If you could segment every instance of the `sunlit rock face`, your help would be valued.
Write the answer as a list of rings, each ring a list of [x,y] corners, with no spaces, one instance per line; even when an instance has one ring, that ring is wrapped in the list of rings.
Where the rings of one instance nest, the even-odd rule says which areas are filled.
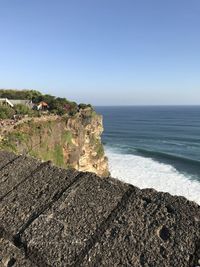
[[[102,116],[97,114],[92,109],[88,108],[88,109],[81,110],[75,115],[70,117],[48,116],[37,118],[26,119],[17,125],[12,126],[0,136],[2,137],[0,145],[1,149],[11,151],[20,154],[27,154],[39,159],[46,161],[49,160],[56,166],[64,168],[74,168],[80,171],[88,171],[93,172],[102,177],[109,175],[108,166],[108,161],[104,153],[104,149],[101,140],[101,136],[103,129]]]

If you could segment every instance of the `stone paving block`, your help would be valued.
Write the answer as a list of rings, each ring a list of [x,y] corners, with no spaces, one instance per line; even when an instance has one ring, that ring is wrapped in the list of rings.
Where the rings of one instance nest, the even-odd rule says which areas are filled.
[[[32,158],[24,156],[20,156],[5,167],[1,170],[0,175],[0,200],[16,187],[19,184],[25,179],[29,177],[34,171],[37,171],[37,169],[41,164],[41,162]]]
[[[139,267],[143,266],[154,267],[168,267],[175,266],[179,267],[198,266],[198,261],[200,258],[200,209],[198,205],[188,201],[184,198],[180,197],[174,197],[166,193],[159,193],[153,190],[140,190],[138,189],[136,193],[132,195],[126,208],[122,213],[117,215],[114,221],[96,243],[79,266],[130,266]]]
[[[14,159],[18,157],[19,156],[17,156],[14,154],[9,152],[1,151],[0,152],[0,170],[10,162],[14,160]]]
[[[22,236],[23,242],[26,242],[29,258],[38,262],[41,266],[46,264],[52,266],[70,266],[75,264],[81,253],[84,253],[93,241],[98,228],[102,228],[106,227],[106,220],[115,208],[117,207],[126,191],[128,190],[128,186],[117,181],[99,178],[94,175],[90,176],[85,175],[76,186],[72,187],[69,192],[65,193],[60,201],[56,202],[49,211],[44,213],[27,228]]]
[[[69,171],[53,167],[47,163],[44,163],[41,168],[34,173],[27,179],[6,196],[0,203],[0,209],[1,225],[4,229],[7,232],[11,235],[14,235],[21,231],[28,224],[44,210],[48,208],[59,196],[74,180],[78,173],[77,171]]]
[[[26,260],[25,254],[22,250],[16,247],[13,243],[8,240],[1,238],[0,239],[0,267],[37,267],[37,265],[35,265],[32,263],[27,259]]]

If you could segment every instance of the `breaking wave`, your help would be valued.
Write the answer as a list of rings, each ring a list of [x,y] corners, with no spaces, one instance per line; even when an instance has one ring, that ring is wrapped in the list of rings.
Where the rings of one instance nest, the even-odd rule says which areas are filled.
[[[190,200],[194,201],[200,205],[200,183],[191,176],[190,175],[179,172],[176,168],[169,164],[158,162],[150,158],[144,157],[139,155],[127,154],[123,154],[118,151],[108,147],[104,148],[109,161],[109,166],[112,177],[118,178],[118,179],[131,184],[140,188],[153,188],[159,191],[168,192],[173,195],[183,196]]]

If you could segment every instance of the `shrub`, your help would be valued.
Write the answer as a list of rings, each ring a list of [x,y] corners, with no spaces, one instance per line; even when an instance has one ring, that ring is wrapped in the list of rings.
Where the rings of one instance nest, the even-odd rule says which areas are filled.
[[[28,114],[29,115],[33,113],[31,109],[25,105],[21,104],[18,104],[14,106],[15,113],[17,114],[24,115]]]
[[[0,119],[10,119],[14,116],[15,112],[11,107],[5,106],[0,106]]]
[[[79,109],[84,109],[88,107],[88,105],[83,103],[81,103],[78,105]]]
[[[91,104],[88,104],[80,103],[78,106],[79,109],[84,109],[89,108],[93,110],[93,108]]]

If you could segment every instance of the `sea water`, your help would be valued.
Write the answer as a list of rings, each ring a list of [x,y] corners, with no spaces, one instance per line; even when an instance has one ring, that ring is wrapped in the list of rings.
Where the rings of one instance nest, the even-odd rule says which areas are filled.
[[[125,107],[96,107],[97,112],[103,115],[104,123],[103,143],[104,143],[106,154],[109,160],[109,167],[112,176],[141,188],[153,188],[157,190],[170,193],[174,195],[185,196],[187,199],[192,200],[200,204],[200,106],[127,106]]]

